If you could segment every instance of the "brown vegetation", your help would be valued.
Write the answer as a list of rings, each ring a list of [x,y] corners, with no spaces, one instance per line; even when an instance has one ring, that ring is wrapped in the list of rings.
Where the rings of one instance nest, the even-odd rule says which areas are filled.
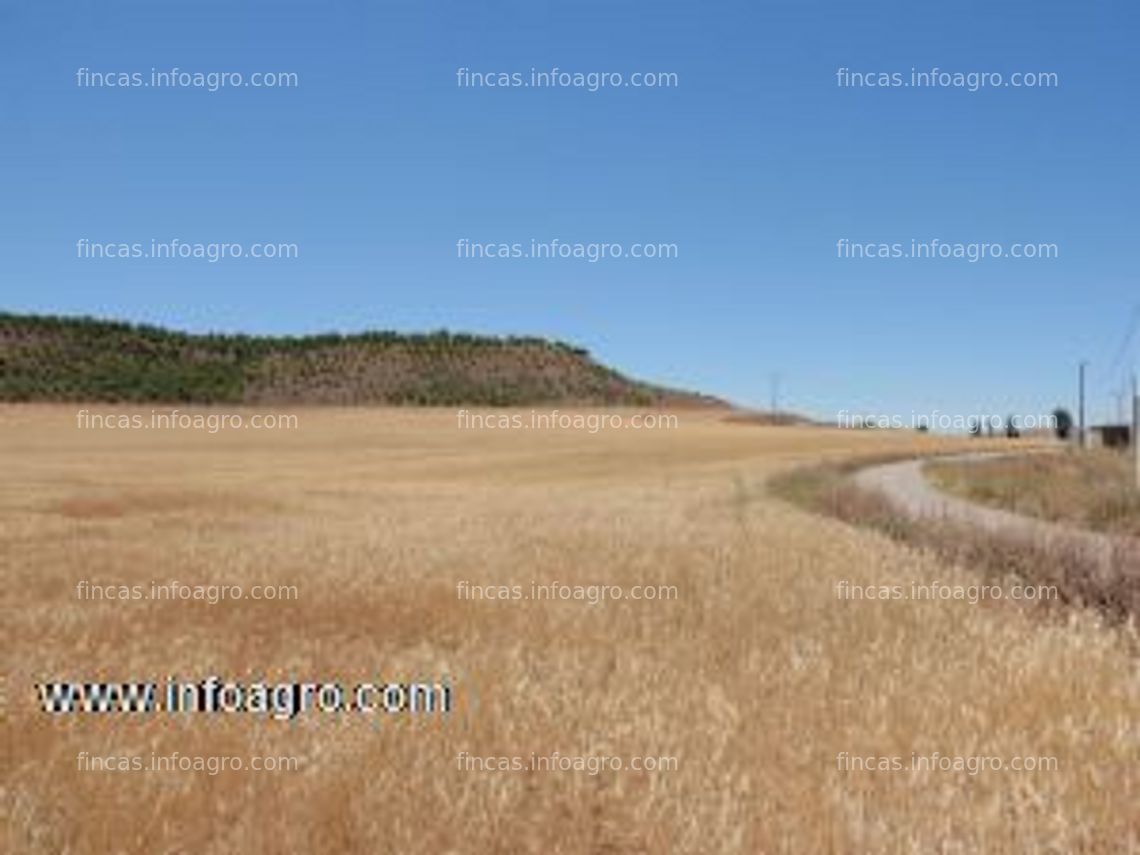
[[[899,458],[891,457],[876,461],[854,461],[810,467],[784,474],[773,483],[776,492],[811,510],[824,513],[850,523],[871,527],[898,541],[933,552],[954,565],[979,573],[981,578],[1007,586],[1016,582],[1057,587],[1058,599],[1035,603],[1048,609],[1060,605],[1094,609],[1115,623],[1140,616],[1140,543],[1123,540],[1114,545],[1107,556],[1078,543],[1051,542],[1047,545],[1031,542],[1016,533],[1004,534],[949,520],[912,519],[903,515],[886,496],[859,487],[848,477],[856,467]],[[990,464],[934,461],[926,466],[927,471],[966,469]]]
[[[906,433],[733,426],[714,413],[687,414],[673,431],[457,431],[454,410],[303,409],[292,431],[78,430],[71,406],[0,407],[0,563],[4,576],[4,789],[11,852],[716,852],[1126,852],[1137,847],[1140,681],[1125,633],[1082,611],[1055,625],[1006,604],[837,601],[835,583],[884,584],[914,579],[969,580],[973,573],[937,555],[780,501],[766,488],[770,475],[819,461],[930,451],[938,441]],[[50,716],[40,711],[33,686],[47,679],[136,680],[209,676],[348,680],[452,674],[459,704],[445,720],[311,714],[286,723],[242,716]],[[74,586],[81,579],[101,583],[295,584],[296,602],[80,602]],[[531,580],[572,584],[673,584],[676,600],[599,603],[461,601],[455,584],[528,584]],[[276,755],[300,758],[297,772],[83,772],[76,768],[82,750],[98,755]],[[455,759],[463,750],[477,756],[573,754],[676,757],[676,772],[465,772]],[[837,754],[908,756],[912,753],[1054,757],[1059,767],[1036,772],[843,771]]]
[[[1066,452],[1004,457],[974,462],[940,462],[927,466],[926,473],[940,488],[973,501],[1027,515],[1113,534],[1140,537],[1140,489],[1136,488],[1134,462],[1128,455],[1109,450],[1085,453]]]

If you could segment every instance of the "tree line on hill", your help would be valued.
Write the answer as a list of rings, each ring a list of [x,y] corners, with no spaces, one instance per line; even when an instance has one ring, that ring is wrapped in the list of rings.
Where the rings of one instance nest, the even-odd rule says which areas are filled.
[[[595,361],[584,348],[532,336],[487,336],[441,330],[424,334],[386,331],[287,336],[176,332],[157,327],[88,318],[0,314],[0,401],[68,401],[224,403],[290,403],[443,405],[460,404],[506,406],[557,402],[604,405],[705,405],[722,403],[709,397],[633,380]]]

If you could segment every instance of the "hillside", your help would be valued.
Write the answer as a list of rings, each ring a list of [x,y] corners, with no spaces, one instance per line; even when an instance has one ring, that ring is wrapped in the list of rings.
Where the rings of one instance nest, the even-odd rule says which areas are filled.
[[[500,338],[451,333],[406,334],[384,331],[349,335],[327,334],[300,337],[194,334],[93,319],[0,313],[0,401],[76,401],[296,404],[522,405],[537,404],[704,406],[723,404],[714,398],[650,385],[628,378],[592,360],[587,351],[564,343],[529,337]]]

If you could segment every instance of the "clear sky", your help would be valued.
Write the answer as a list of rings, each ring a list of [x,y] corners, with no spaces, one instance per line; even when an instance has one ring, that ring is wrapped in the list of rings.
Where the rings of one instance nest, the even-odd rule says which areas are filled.
[[[1038,413],[1073,401],[1077,361],[1090,359],[1090,398],[1097,415],[1116,409],[1110,393],[1135,361],[1140,332],[1116,359],[1140,293],[1140,5],[1135,0],[986,2],[573,0],[197,0],[0,0],[0,307],[11,311],[92,314],[198,331],[303,332],[381,328],[535,334],[573,340],[626,373],[766,406],[771,372],[781,373],[782,404],[828,418],[841,411]],[[296,243],[295,260],[79,258],[77,240],[142,244],[174,238],[187,243]],[[455,244],[463,238],[478,242],[672,243],[676,259],[460,259]],[[838,258],[841,238],[856,242],[1053,243],[1053,259]],[[839,86],[837,70],[904,73],[935,68],[950,72],[1052,72],[1059,86],[1014,88]],[[295,88],[105,87],[79,84],[80,70],[150,74],[151,69],[196,72],[295,72]],[[671,87],[479,87],[458,85],[457,71],[525,73],[556,68],[567,72],[675,73]]]

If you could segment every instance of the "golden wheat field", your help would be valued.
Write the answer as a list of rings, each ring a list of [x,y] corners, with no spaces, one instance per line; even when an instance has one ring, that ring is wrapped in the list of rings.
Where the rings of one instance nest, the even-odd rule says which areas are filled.
[[[729,424],[716,412],[680,413],[675,430],[459,430],[455,410],[303,409],[291,430],[79,429],[76,406],[0,407],[0,559],[4,573],[3,706],[7,852],[20,853],[266,852],[1115,853],[1140,851],[1140,686],[1134,637],[1085,613],[1053,618],[1009,602],[849,600],[837,598],[836,585],[970,584],[973,575],[876,534],[794,508],[765,492],[772,472],[825,459],[929,449],[939,441],[911,434]],[[249,712],[48,714],[36,687],[52,681],[158,681],[183,680],[338,682],[446,680],[455,701],[447,714],[308,710],[288,719]],[[78,593],[83,582],[100,586],[292,586],[294,600],[94,599]],[[662,599],[478,599],[459,591],[534,583],[554,586],[661,586]],[[122,758],[156,758],[288,758],[289,769],[116,768]],[[945,757],[1037,758],[1038,769],[907,768],[913,754]],[[499,769],[499,758],[554,758],[546,769]],[[877,769],[879,758],[905,758],[904,769]]]

